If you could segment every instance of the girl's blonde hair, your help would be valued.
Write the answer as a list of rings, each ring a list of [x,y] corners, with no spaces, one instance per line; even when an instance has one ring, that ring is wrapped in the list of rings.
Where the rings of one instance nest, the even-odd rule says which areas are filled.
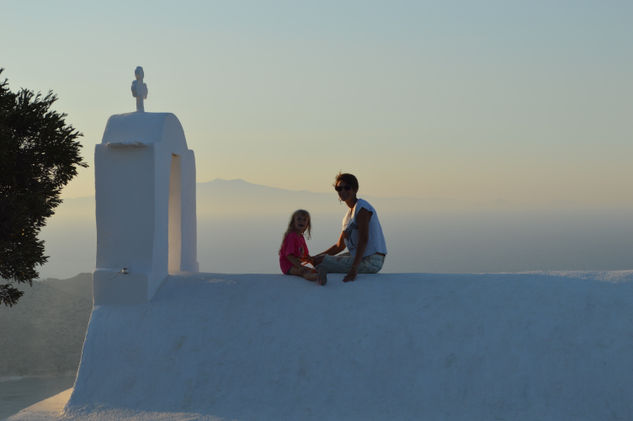
[[[283,247],[283,242],[288,234],[294,230],[294,222],[295,216],[300,215],[307,217],[307,226],[306,230],[307,234],[307,239],[311,239],[311,218],[310,214],[307,210],[301,209],[297,209],[299,210],[294,211],[290,218],[287,229],[283,235],[282,242]],[[281,252],[281,246],[280,249]]]

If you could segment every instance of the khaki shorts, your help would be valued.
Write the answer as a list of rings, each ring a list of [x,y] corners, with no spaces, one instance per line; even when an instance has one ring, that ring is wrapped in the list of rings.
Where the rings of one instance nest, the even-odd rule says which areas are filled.
[[[334,256],[327,255],[323,257],[325,258],[317,268],[322,269],[329,273],[348,273],[351,268],[355,258],[348,253]],[[385,256],[378,254],[374,254],[364,257],[361,261],[358,267],[357,273],[376,273],[380,271],[384,262]]]

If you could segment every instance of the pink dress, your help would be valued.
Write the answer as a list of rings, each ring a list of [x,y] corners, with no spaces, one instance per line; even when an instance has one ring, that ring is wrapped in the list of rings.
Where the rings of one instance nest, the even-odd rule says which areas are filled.
[[[284,274],[287,274],[290,269],[293,265],[286,257],[287,256],[292,255],[301,260],[303,258],[309,256],[308,248],[303,235],[295,232],[289,232],[284,239],[279,254],[279,261],[281,269]]]

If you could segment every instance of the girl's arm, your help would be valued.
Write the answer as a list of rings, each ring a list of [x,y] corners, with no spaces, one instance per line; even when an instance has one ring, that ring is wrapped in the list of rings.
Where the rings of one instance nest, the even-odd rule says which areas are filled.
[[[351,268],[343,280],[343,282],[347,282],[352,281],[356,278],[358,267],[359,266],[368,243],[369,229],[369,222],[373,214],[365,208],[361,208],[356,217],[356,222],[358,226],[359,236],[359,242],[356,251],[354,261]]]
[[[302,267],[301,262],[301,260],[297,257],[291,254],[285,256],[287,260],[291,262],[292,263],[294,267],[300,268]]]

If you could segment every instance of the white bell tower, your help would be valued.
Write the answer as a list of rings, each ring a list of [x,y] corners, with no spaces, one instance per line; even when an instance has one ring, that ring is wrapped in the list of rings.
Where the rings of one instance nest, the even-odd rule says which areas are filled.
[[[131,304],[149,301],[169,274],[198,271],[196,228],[195,160],[193,151],[188,149],[183,129],[177,117],[170,113],[144,113],[143,101],[147,95],[147,87],[143,81],[143,69],[139,66],[136,70],[136,80],[132,85],[132,92],[137,100],[137,112],[110,116],[102,140],[95,148],[95,184],[97,236],[97,260],[94,275],[94,304]]]

